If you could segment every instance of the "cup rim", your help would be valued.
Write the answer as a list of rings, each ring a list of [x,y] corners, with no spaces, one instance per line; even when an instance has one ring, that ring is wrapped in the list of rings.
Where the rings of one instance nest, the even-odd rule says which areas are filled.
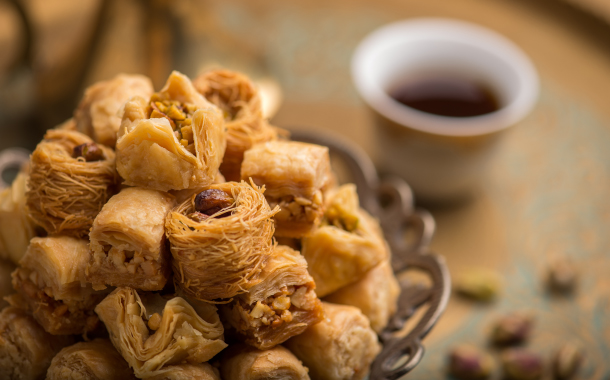
[[[453,136],[468,136],[492,133],[510,127],[526,116],[536,104],[539,92],[539,77],[533,64],[526,54],[513,42],[496,32],[482,26],[461,20],[442,18],[414,18],[387,24],[373,31],[362,40],[356,48],[351,58],[351,69],[352,79],[360,95],[367,104],[383,116],[400,125],[406,125],[410,128],[429,133]],[[375,79],[370,67],[370,60],[385,49],[398,42],[421,41],[427,40],[455,42],[481,49],[500,58],[513,68],[521,85],[521,91],[506,105],[493,113],[470,117],[450,117],[431,114],[402,105],[392,98]]]

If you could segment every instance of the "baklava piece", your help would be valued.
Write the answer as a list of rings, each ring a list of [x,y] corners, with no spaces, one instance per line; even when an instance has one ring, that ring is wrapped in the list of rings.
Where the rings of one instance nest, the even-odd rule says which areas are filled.
[[[378,334],[386,327],[390,319],[397,310],[397,301],[400,294],[400,286],[393,272],[390,264],[388,260],[384,260],[379,264],[364,275],[364,277],[352,284],[346,286],[325,297],[324,301],[358,307],[369,320],[372,327]]]
[[[68,347],[62,349],[53,359],[47,373],[46,380],[136,380],[133,370],[130,369],[127,363],[114,347],[108,339],[94,339],[96,340],[85,342],[80,342]]]
[[[221,366],[221,373],[223,380],[264,380],[271,379],[294,380],[309,380],[308,369],[287,349],[281,346],[275,346],[274,348],[266,350],[261,350],[242,344],[236,344],[227,349],[222,355]]]
[[[227,145],[220,169],[227,181],[240,181],[240,169],[245,152],[254,145],[276,139],[277,134],[274,128],[267,123],[262,114],[261,99],[258,90],[248,77],[238,72],[222,69],[205,72],[192,81],[196,89],[211,102],[222,110],[227,130]]]
[[[137,96],[148,99],[153,93],[152,83],[147,76],[120,74],[112,79],[95,83],[86,89],[83,97],[74,113],[74,122],[77,130],[91,137],[97,142],[114,148],[117,140],[117,135],[121,122],[120,114],[124,105],[130,98]]]
[[[44,228],[49,235],[69,235],[77,237],[86,237],[95,217],[113,193],[118,177],[115,170],[115,154],[112,149],[95,143],[87,136],[79,132],[66,130],[48,130],[43,141],[39,143],[31,156],[29,176],[27,183],[26,202],[28,214],[32,221]]]
[[[228,182],[211,186],[206,190],[194,195],[172,210],[166,219],[166,233],[170,242],[175,283],[190,297],[201,300],[212,301],[219,299],[228,299],[246,291],[259,282],[260,273],[272,254],[273,244],[272,238],[274,230],[273,215],[278,211],[270,208],[260,188],[244,183]]]
[[[276,236],[298,238],[306,235],[318,226],[322,218],[324,211],[323,192],[330,182],[331,177],[328,147],[298,142],[284,141],[274,141],[255,146],[245,153],[240,176],[247,181],[250,177],[259,186],[265,185],[265,195],[271,207],[280,206],[280,212],[275,216],[276,228]]]
[[[230,325],[246,338],[247,343],[259,349],[268,349],[282,343],[291,337],[300,334],[309,326],[319,322],[323,317],[322,306],[314,291],[315,287],[314,281],[307,271],[307,263],[299,252],[285,246],[276,246],[269,262],[262,271],[260,278],[260,283],[252,287],[247,293],[237,296],[232,303],[220,307]]]
[[[171,273],[171,259],[165,243],[165,217],[174,205],[174,198],[169,194],[155,190],[134,187],[124,189],[108,201],[96,218],[90,233],[90,247],[93,255],[87,268],[87,278],[96,289],[103,289],[106,285],[115,286],[127,286],[142,290],[150,291],[163,289]]]
[[[55,335],[76,334],[82,334],[93,330],[97,327],[99,320],[93,311],[94,308],[108,292],[97,292],[92,289],[91,284],[87,284],[85,278],[85,269],[90,256],[87,241],[65,236],[57,237],[33,238],[25,254],[16,270],[12,273],[13,285],[17,292],[17,296],[12,296],[8,301],[17,306],[23,307],[32,312],[34,317],[44,328],[48,332]]]
[[[174,71],[168,79],[164,88],[150,98],[134,97],[126,104],[116,146],[117,158],[117,170],[127,185],[154,189],[162,191],[187,189],[210,185],[215,179],[226,148],[226,139],[224,121],[220,110],[206,100],[195,90],[187,77]]]
[[[5,189],[0,192],[0,258],[10,260],[14,263],[17,264],[25,252],[31,238],[35,236],[36,232],[34,223],[29,218],[26,211],[26,184],[28,176],[26,172],[21,171],[14,180],[11,186]]]
[[[302,240],[302,253],[308,264],[308,269],[316,284],[316,292],[319,297],[323,297],[343,287],[359,280],[371,269],[388,257],[389,252],[377,221],[363,210],[359,208],[355,185],[342,185],[328,203],[323,224]]]
[[[43,379],[54,356],[64,347],[74,343],[73,336],[55,336],[48,333],[37,323],[35,319],[24,310],[16,307],[6,307],[0,313],[0,378],[10,380],[37,379]]]
[[[197,364],[208,361],[227,346],[223,339],[223,327],[218,316],[216,307],[210,304],[201,303],[196,310],[183,297],[166,298],[154,293],[145,293],[141,295],[134,289],[124,287],[118,288],[104,299],[95,310],[109,331],[112,343],[134,371],[138,378],[145,378],[160,375],[170,366],[183,363]]]
[[[361,380],[368,374],[371,364],[381,349],[376,333],[371,329],[368,319],[355,307],[343,305],[339,305],[323,302],[326,318],[321,322],[308,328],[305,332],[292,338],[286,342],[285,346],[309,368],[311,378],[323,380]]]

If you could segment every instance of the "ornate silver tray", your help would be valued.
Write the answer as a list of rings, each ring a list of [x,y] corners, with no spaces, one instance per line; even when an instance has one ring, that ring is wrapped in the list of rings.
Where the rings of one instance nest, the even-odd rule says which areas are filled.
[[[380,179],[372,162],[360,148],[340,138],[329,135],[293,133],[291,137],[295,140],[328,146],[333,160],[340,160],[348,174],[351,182],[356,183],[361,206],[374,216],[378,218],[392,252],[392,264],[394,272],[399,275],[412,270],[423,272],[429,277],[431,286],[401,281],[401,293],[398,303],[398,310],[387,327],[379,336],[384,348],[374,362],[369,376],[369,380],[395,380],[405,375],[419,363],[424,353],[422,341],[443,313],[450,295],[450,276],[442,257],[430,252],[428,247],[434,233],[435,225],[433,217],[426,210],[414,208],[414,199],[410,188],[404,181],[398,178]],[[8,186],[4,178],[5,172],[18,169],[20,165],[29,159],[29,153],[22,148],[11,148],[0,152],[0,188]],[[419,308],[428,308],[418,321],[405,330],[405,325]],[[405,230],[410,233],[412,239],[405,240]]]
[[[446,306],[451,292],[450,277],[443,257],[430,252],[428,247],[434,233],[435,225],[432,215],[424,209],[415,208],[412,190],[402,179],[394,177],[381,180],[371,160],[361,149],[342,138],[327,135],[293,132],[290,139],[328,146],[333,159],[341,160],[352,182],[356,184],[361,206],[370,213],[378,218],[392,252],[392,264],[394,272],[399,276],[407,271],[416,270],[423,272],[429,277],[431,285],[413,284],[406,280],[401,281],[401,294],[398,301],[398,310],[387,327],[379,336],[384,348],[374,362],[369,376],[369,380],[395,380],[405,375],[419,363],[424,353],[422,341],[441,316]],[[418,309],[428,306],[427,310],[414,325],[405,331],[405,325]],[[408,242],[405,237],[405,231],[409,231],[412,237]]]

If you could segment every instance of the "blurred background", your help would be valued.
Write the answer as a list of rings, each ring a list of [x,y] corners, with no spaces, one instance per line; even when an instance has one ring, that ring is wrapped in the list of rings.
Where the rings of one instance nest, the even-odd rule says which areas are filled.
[[[529,346],[549,358],[558,346],[570,341],[584,348],[586,359],[579,376],[584,379],[610,379],[610,275],[610,233],[610,203],[607,196],[610,183],[610,3],[606,0],[401,0],[302,1],[112,0],[0,0],[0,149],[17,146],[33,149],[46,130],[69,118],[87,86],[122,72],[147,74],[159,90],[172,69],[193,77],[209,65],[220,65],[245,72],[272,93],[278,107],[271,120],[274,125],[293,130],[331,131],[353,141],[372,155],[378,147],[372,120],[351,82],[349,63],[354,48],[365,35],[385,23],[413,17],[451,17],[484,25],[510,38],[530,56],[539,71],[543,89],[536,109],[507,136],[484,188],[472,201],[454,205],[425,205],[436,218],[437,232],[431,248],[445,257],[455,279],[477,266],[499,274],[503,284],[494,302],[485,304],[453,297],[444,317],[425,342],[427,354],[410,377],[418,379],[444,379],[446,355],[454,344],[464,342],[486,347],[490,325],[498,315],[526,309],[535,313],[536,329]],[[580,276],[577,291],[568,297],[557,298],[545,292],[544,279],[550,262],[557,258],[571,258]]]

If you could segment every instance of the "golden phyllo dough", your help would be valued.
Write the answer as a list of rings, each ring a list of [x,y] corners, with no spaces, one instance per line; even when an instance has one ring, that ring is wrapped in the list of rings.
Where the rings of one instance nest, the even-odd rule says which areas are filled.
[[[236,344],[227,349],[222,355],[221,366],[221,373],[223,380],[266,380],[270,379],[295,380],[309,380],[308,369],[287,349],[281,346],[277,346],[271,349],[263,351],[243,344]]]
[[[7,380],[24,380],[28,379],[39,380],[44,379],[48,368],[54,356],[64,347],[74,343],[73,336],[54,336],[48,333],[24,310],[14,307],[6,307],[0,313],[0,378]]]
[[[318,296],[323,297],[349,284],[356,282],[375,266],[388,257],[388,250],[377,221],[358,206],[358,201],[355,186],[351,184],[341,186],[328,203],[324,221],[320,227],[302,240],[302,253],[307,261],[309,272],[314,279]]]
[[[174,71],[168,79],[164,88],[149,99],[135,97],[126,103],[116,146],[117,156],[117,170],[127,185],[156,189],[162,191],[187,189],[210,185],[215,179],[226,148],[225,128],[222,113],[193,88],[192,84],[186,76]]]
[[[343,305],[339,305],[323,302],[326,318],[321,322],[308,328],[305,332],[288,340],[285,345],[309,368],[311,378],[321,380],[357,380],[362,379],[368,374],[371,364],[381,349],[377,336],[370,326],[368,319],[355,307]]]
[[[279,205],[282,210],[275,216],[276,226],[276,236],[287,237],[301,237],[312,231],[320,222],[324,212],[322,192],[329,183],[331,178],[329,153],[327,147],[299,142],[285,141],[274,141],[255,146],[245,153],[240,176],[247,181],[250,177],[259,186],[265,185],[266,191],[265,195],[271,207]]]
[[[48,370],[46,380],[135,380],[137,379],[125,360],[116,350],[108,339],[96,339],[92,341],[78,343],[63,349],[54,357]]]
[[[13,287],[17,290],[18,296],[10,297],[10,302],[30,310],[38,322],[51,334],[79,334],[94,330],[99,321],[93,310],[94,306],[108,293],[100,292],[95,292],[85,279],[85,269],[90,256],[87,241],[65,236],[57,237],[33,238],[25,254],[13,274]]]
[[[95,288],[103,288],[107,285],[116,286],[125,286],[148,291],[163,289],[171,273],[170,253],[166,248],[164,226],[166,216],[174,205],[174,197],[161,191],[133,187],[124,189],[108,201],[96,218],[90,233],[90,245],[92,257],[87,270],[87,278]]]
[[[195,308],[181,297],[166,299],[154,293],[143,293],[141,297],[134,289],[123,287],[118,288],[104,299],[95,310],[108,329],[112,343],[133,369],[138,378],[152,377],[171,370],[172,365],[183,363],[197,364],[208,361],[227,346],[223,340],[223,328],[215,306],[201,303]]]
[[[369,320],[372,327],[378,334],[386,327],[390,319],[397,309],[397,301],[400,294],[400,287],[388,260],[384,260],[379,264],[364,275],[364,277],[354,283],[340,289],[325,297],[324,300],[330,302],[358,307]]]
[[[74,113],[74,120],[77,130],[90,136],[97,142],[114,148],[117,139],[117,135],[121,122],[121,116],[122,108],[129,99],[135,96],[149,98],[153,92],[153,87],[149,78],[141,75],[134,75],[120,74],[110,80],[97,82],[86,89],[83,97]]]
[[[96,144],[87,136],[76,131],[58,130],[49,130],[31,155],[31,163],[26,195],[28,214],[34,222],[41,226],[51,235],[62,234],[83,237],[87,235],[95,217],[112,194],[117,177],[115,170],[115,155],[111,148]]]
[[[228,181],[238,181],[240,177],[240,168],[245,152],[255,144],[277,139],[277,135],[274,128],[267,123],[262,114],[261,99],[257,89],[248,77],[240,73],[223,69],[209,71],[202,74],[193,81],[194,87],[211,102],[218,106],[223,112],[227,130],[227,148],[220,169],[222,173]]]
[[[166,231],[170,244],[173,259],[174,281],[187,295],[197,299],[210,301],[220,299],[227,299],[244,292],[259,282],[259,275],[271,255],[273,247],[272,237],[274,232],[273,217],[278,209],[271,210],[263,194],[262,190],[245,183],[229,182],[213,185],[207,190],[192,196],[174,209],[168,216],[166,222]]]
[[[35,237],[35,231],[34,224],[27,215],[26,208],[26,182],[28,177],[27,173],[21,171],[14,180],[11,186],[0,192],[0,258],[11,260],[16,265],[25,252],[31,238]]]
[[[246,337],[246,343],[261,349],[271,348],[304,331],[307,327],[320,321],[323,317],[322,306],[314,291],[315,285],[307,270],[307,263],[299,252],[285,246],[276,246],[271,258],[261,274],[259,283],[251,288],[248,293],[240,295],[230,304],[221,306],[223,313],[228,321],[238,332]]]
[[[180,364],[167,367],[163,372],[164,373],[151,377],[147,377],[146,380],[220,380],[219,371],[211,365],[207,363],[202,363],[198,364]]]

